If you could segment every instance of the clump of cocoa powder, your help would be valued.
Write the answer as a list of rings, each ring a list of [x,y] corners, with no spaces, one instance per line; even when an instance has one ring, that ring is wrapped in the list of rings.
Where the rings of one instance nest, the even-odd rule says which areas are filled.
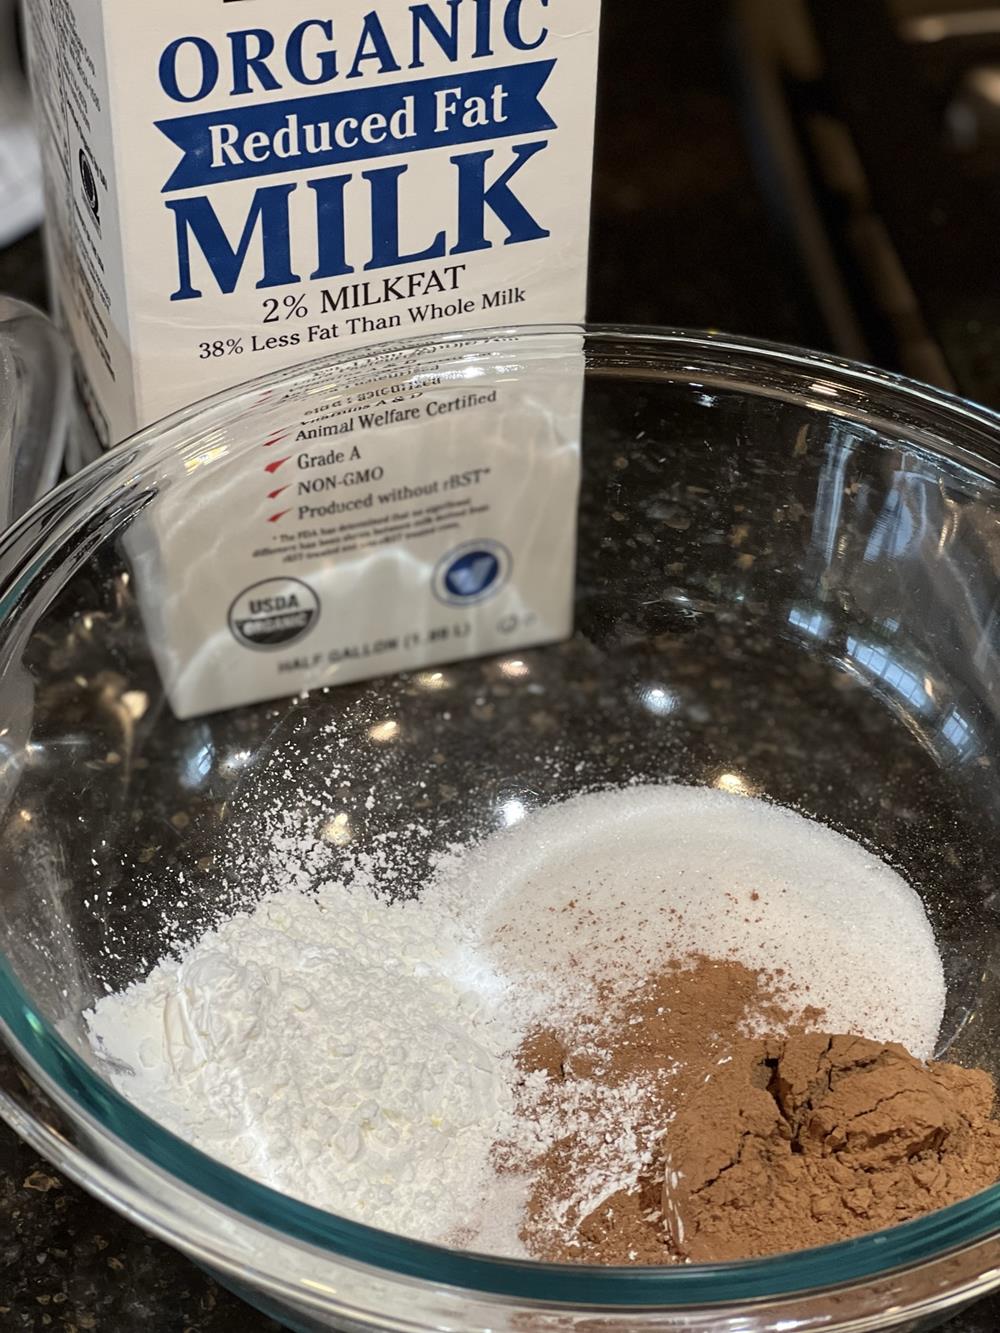
[[[819,1246],[900,1223],[958,1201],[995,1183],[1000,1176],[1000,1124],[991,1119],[996,1092],[989,1074],[948,1064],[919,1062],[898,1045],[882,1045],[861,1038],[812,1033],[735,1043],[732,1062],[686,1096],[665,1136],[665,1176],[662,1198],[670,1247],[679,1255],[693,1261],[727,1261]]]
[[[497,1153],[502,1169],[530,1175],[531,1185],[520,1236],[531,1256],[544,1260],[613,1264],[666,1262],[660,1195],[662,1180],[661,1142],[684,1089],[699,1070],[729,1058],[734,1038],[820,1020],[819,1011],[802,1009],[783,976],[754,972],[738,963],[697,957],[674,963],[624,995],[612,983],[600,988],[589,1013],[556,1027],[537,1031],[522,1045],[518,1061],[524,1078],[518,1092],[521,1119],[539,1126],[536,1152],[505,1146]]]
[[[902,1047],[814,1032],[824,1015],[800,1005],[783,975],[755,972],[737,963],[698,957],[669,966],[627,994],[610,986],[600,991],[592,1013],[533,1034],[520,1049],[519,1113],[538,1128],[535,1151],[506,1145],[498,1150],[498,1165],[530,1180],[520,1237],[532,1257],[545,1261],[619,1265],[732,1260],[821,1245],[901,1222],[970,1195],[1000,1179],[1000,1125],[991,1119],[995,1088],[987,1073],[913,1059]]]

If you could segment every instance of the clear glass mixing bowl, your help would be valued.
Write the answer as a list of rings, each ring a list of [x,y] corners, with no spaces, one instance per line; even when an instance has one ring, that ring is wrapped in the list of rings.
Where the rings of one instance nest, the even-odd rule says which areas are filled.
[[[223,844],[255,848],[255,812],[289,798],[314,811],[317,844],[333,823],[361,850],[419,815],[432,834],[414,853],[412,877],[436,846],[498,826],[514,801],[528,809],[598,784],[668,778],[765,794],[843,829],[886,855],[921,893],[941,944],[950,993],[940,1050],[1000,1073],[1000,777],[1000,418],[919,385],[816,355],[713,336],[617,330],[510,330],[502,343],[461,336],[408,347],[404,381],[417,389],[430,366],[479,389],[564,360],[567,335],[584,340],[586,376],[575,637],[564,645],[355,685],[181,723],[166,708],[134,596],[128,534],[179,489],[193,501],[224,481],[288,414],[284,388],[346,410],[388,374],[400,379],[399,349],[338,358],[214,400],[143,433],[45,498],[0,541],[0,938],[0,1019],[27,1079],[6,1078],[0,1110],[25,1137],[75,1179],[298,1329],[647,1330],[742,1333],[923,1328],[1000,1282],[1000,1187],[928,1218],[827,1249],[737,1265],[635,1270],[573,1269],[498,1260],[407,1241],[298,1204],[200,1155],[121,1099],[85,1045],[80,1014],[98,995],[138,976],[165,947],[164,921],[190,909],[192,884],[208,912],[221,898],[212,858]],[[335,722],[341,780],[329,783],[330,723]]]

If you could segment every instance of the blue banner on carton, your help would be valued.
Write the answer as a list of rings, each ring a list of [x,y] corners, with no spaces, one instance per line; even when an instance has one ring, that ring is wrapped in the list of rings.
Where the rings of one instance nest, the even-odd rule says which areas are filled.
[[[163,193],[274,174],[531,134],[557,128],[539,98],[555,64],[553,59],[448,76],[254,104],[157,121],[157,128],[182,150],[183,157],[164,186]]]

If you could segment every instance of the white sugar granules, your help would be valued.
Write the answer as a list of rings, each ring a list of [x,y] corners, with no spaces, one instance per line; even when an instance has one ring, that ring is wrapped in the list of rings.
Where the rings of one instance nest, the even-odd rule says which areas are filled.
[[[649,786],[594,793],[542,811],[440,869],[457,899],[487,881],[494,890],[483,925],[495,966],[551,1005],[565,999],[565,982],[553,993],[548,979],[572,977],[581,992],[592,979],[631,981],[672,959],[696,953],[774,972],[782,968],[798,1003],[824,1009],[824,1029],[902,1043],[919,1059],[932,1056],[946,1003],[943,969],[930,924],[918,895],[885,863],[848,838],[791,811],[755,799],[695,788]]]
[[[100,1001],[87,1017],[96,1052],[112,1059],[115,1084],[144,1110],[199,1148],[285,1193],[340,1214],[406,1235],[514,1253],[525,1183],[495,1178],[492,1149],[499,1140],[538,1150],[560,1123],[518,1124],[514,1114],[515,1051],[532,1027],[553,1013],[585,1005],[592,981],[616,977],[626,987],[671,959],[697,952],[771,970],[782,968],[798,999],[825,1009],[824,1027],[904,1043],[917,1055],[930,1056],[943,1013],[944,983],[932,933],[919,899],[893,871],[852,842],[799,816],[752,799],[681,787],[637,787],[583,796],[535,814],[474,847],[445,855],[418,902],[392,904],[378,898],[373,860],[362,855],[350,866],[353,880],[304,891],[301,869],[310,847],[288,846],[288,820],[282,824],[283,855],[273,857],[274,881],[260,905],[222,924],[156,967],[147,979]],[[601,1125],[610,1151],[601,1155],[599,1178],[580,1182],[589,1198],[635,1182],[637,1136],[648,1115],[642,1089],[634,1089],[618,1126]]]

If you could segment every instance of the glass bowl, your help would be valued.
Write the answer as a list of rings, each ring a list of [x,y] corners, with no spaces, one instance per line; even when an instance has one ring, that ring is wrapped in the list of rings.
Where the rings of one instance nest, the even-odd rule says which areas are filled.
[[[509,329],[331,358],[220,397],[151,429],[96,462],[35,506],[0,542],[0,931],[0,1020],[26,1079],[7,1078],[0,1111],[27,1140],[93,1193],[208,1267],[252,1302],[298,1329],[648,1330],[745,1333],[926,1328],[1000,1283],[1000,1187],[902,1227],[821,1250],[733,1265],[621,1270],[510,1262],[403,1240],[292,1201],[199,1154],[117,1094],[86,1044],[81,1014],[101,993],[140,976],[167,946],[165,920],[225,906],[212,858],[224,847],[243,847],[249,879],[266,876],[266,851],[254,862],[256,816],[295,794],[318,846],[333,820],[363,850],[419,812],[429,834],[414,852],[412,876],[438,846],[500,826],[512,804],[526,810],[595,786],[664,778],[762,794],[835,826],[883,853],[921,894],[938,937],[949,987],[940,1051],[1000,1073],[1000,782],[996,769],[1000,723],[1000,418],[924,386],[817,355],[717,336],[635,330]],[[431,367],[479,390],[542,370],[568,374],[567,339],[586,360],[575,635],[560,645],[351,685],[182,722],[167,708],[136,601],[131,538],[156,507],[224,485],[303,391],[341,411],[387,380],[417,390]],[[330,734],[338,737],[338,780],[331,782]]]

